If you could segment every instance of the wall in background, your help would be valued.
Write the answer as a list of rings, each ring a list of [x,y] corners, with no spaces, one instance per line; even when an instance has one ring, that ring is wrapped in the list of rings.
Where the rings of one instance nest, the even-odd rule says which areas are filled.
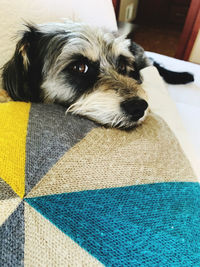
[[[189,61],[200,64],[200,29],[199,31],[193,47],[189,58]]]

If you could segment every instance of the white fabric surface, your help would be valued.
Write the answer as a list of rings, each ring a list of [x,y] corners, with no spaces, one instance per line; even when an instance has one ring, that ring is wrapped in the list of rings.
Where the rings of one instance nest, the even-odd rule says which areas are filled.
[[[66,18],[78,21],[83,21],[94,25],[101,26],[105,27],[111,30],[117,30],[117,26],[113,6],[111,0],[0,0],[0,67],[2,67],[10,58],[14,52],[16,41],[14,38],[19,30],[23,30],[25,21],[29,22],[40,23],[48,22],[61,21],[61,18]]]

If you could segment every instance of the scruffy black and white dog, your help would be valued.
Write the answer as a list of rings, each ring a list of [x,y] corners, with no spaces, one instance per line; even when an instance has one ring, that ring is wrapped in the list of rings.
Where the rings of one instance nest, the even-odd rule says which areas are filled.
[[[145,67],[151,64],[144,54],[144,50],[139,46],[122,36],[118,36],[114,33],[108,32],[104,29],[92,27],[85,24],[68,21],[63,23],[51,23],[39,25],[28,24],[27,29],[23,34],[21,40],[17,43],[15,53],[12,59],[4,65],[2,75],[3,83],[3,87],[12,99],[18,101],[23,101],[55,103],[60,103],[67,106],[67,111],[86,117],[104,125],[121,128],[129,128],[139,124],[143,121],[148,112],[148,107],[147,98],[141,84],[140,70]]]

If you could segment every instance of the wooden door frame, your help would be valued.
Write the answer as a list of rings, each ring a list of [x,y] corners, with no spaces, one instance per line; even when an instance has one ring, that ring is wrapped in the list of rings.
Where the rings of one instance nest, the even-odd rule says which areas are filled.
[[[120,0],[112,0],[113,5],[114,7],[116,18],[117,20],[119,15],[119,14]]]
[[[200,28],[200,0],[191,0],[191,2],[186,19],[182,33],[180,38],[178,47],[175,57],[179,59],[188,60],[193,47],[195,41],[199,30]]]

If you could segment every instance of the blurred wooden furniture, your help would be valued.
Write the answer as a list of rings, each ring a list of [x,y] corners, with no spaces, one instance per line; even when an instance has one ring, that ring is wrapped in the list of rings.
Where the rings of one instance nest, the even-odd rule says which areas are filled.
[[[175,24],[184,24],[184,20],[185,20],[190,3],[191,0],[140,0],[139,3],[138,12],[136,20],[136,23],[143,24],[157,24],[159,23],[166,24],[170,23]]]
[[[112,0],[112,1],[114,8],[116,16],[116,20],[118,18],[119,12],[120,0]]]
[[[200,0],[192,0],[190,6],[187,16],[182,33],[180,39],[177,51],[175,55],[175,57],[179,59],[188,60],[189,58],[194,44],[198,33],[200,28]]]
[[[169,22],[172,23],[177,24],[181,24],[183,25],[185,21],[187,15],[188,9],[190,5],[191,0],[172,0],[171,2],[170,0],[169,11]]]

